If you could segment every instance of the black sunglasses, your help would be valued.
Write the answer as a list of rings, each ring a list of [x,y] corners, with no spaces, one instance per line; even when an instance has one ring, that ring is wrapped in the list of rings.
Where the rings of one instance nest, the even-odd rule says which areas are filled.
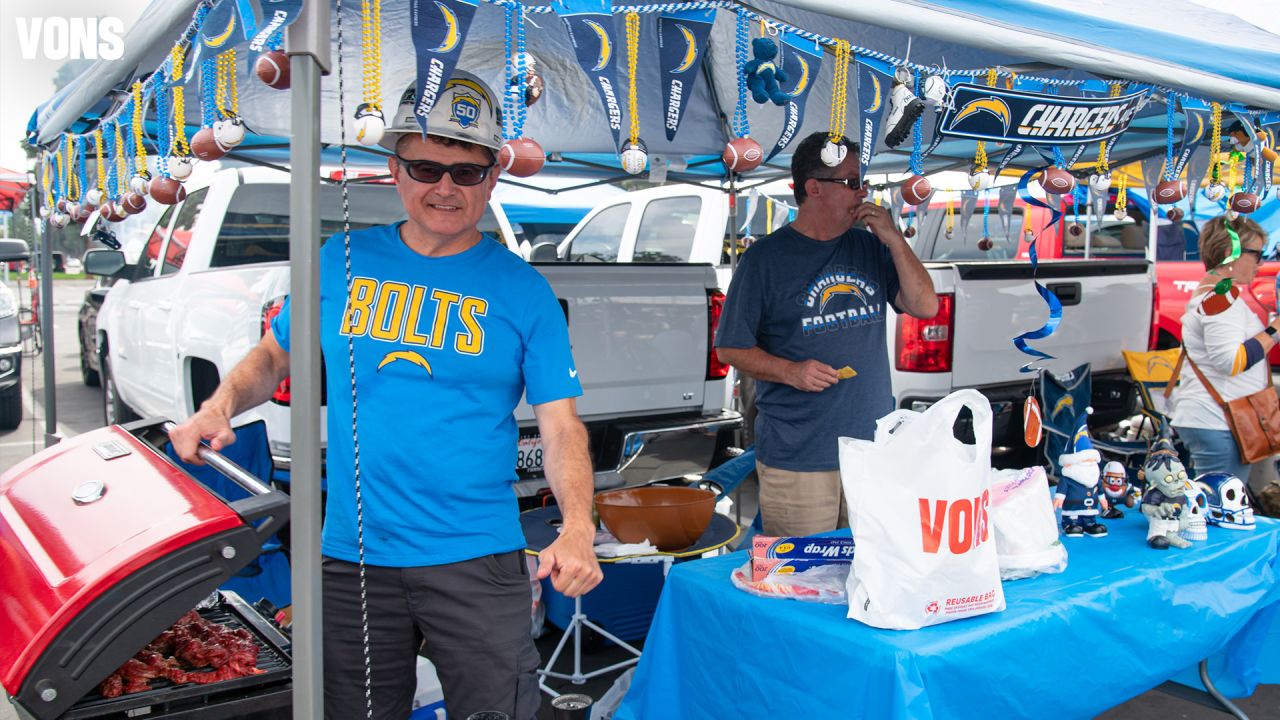
[[[843,184],[854,190],[869,190],[871,186],[870,182],[857,177],[853,178],[836,178],[814,177],[812,179],[824,182]]]
[[[439,182],[447,172],[450,176],[454,184],[461,186],[474,186],[483,182],[494,164],[484,165],[469,163],[460,163],[447,165],[425,160],[411,160],[396,155],[397,159],[403,166],[407,174],[415,181],[427,184],[433,184]]]
[[[1241,251],[1241,255],[1249,254],[1254,256],[1257,261],[1261,262],[1263,258],[1263,254],[1261,250],[1256,249],[1242,248]]]

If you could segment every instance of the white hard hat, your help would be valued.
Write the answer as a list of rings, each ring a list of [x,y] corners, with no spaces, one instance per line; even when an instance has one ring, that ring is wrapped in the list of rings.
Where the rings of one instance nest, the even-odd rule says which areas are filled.
[[[503,145],[496,98],[486,83],[476,76],[466,71],[456,70],[440,92],[427,118],[428,134],[480,145],[496,151]],[[411,133],[421,135],[415,112],[417,104],[416,84],[405,91],[379,145],[393,152],[400,136]]]

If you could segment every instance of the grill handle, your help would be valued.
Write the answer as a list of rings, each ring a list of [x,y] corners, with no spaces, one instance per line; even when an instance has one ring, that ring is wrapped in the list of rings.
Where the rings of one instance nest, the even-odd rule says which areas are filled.
[[[228,506],[248,522],[253,523],[259,520],[264,521],[254,527],[261,541],[265,541],[288,521],[290,501],[289,496],[283,492],[272,488],[254,475],[212,448],[202,444],[197,449],[197,455],[211,467],[250,493],[250,497],[229,503]],[[177,425],[167,420],[160,427],[167,436]]]

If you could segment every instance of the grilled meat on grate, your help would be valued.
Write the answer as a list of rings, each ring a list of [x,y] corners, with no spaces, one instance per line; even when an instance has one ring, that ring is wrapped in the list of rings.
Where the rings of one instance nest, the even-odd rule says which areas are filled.
[[[262,673],[256,666],[259,650],[250,633],[243,629],[229,629],[217,623],[206,620],[194,611],[190,611],[102,682],[97,689],[105,699],[148,690],[152,679],[165,679],[175,684],[191,683],[206,684]]]

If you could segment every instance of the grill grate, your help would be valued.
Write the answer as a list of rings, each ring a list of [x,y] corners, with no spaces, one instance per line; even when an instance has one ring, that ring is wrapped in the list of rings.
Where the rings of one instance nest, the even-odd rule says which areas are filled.
[[[290,642],[264,620],[258,612],[233,593],[220,591],[220,600],[215,606],[197,611],[207,620],[222,624],[232,629],[246,629],[259,649],[257,667],[265,673],[205,685],[191,684],[176,685],[165,679],[152,680],[152,690],[104,699],[95,689],[74,705],[60,720],[83,720],[134,716],[130,711],[149,708],[145,715],[167,714],[208,708],[210,717],[235,717],[218,711],[218,704],[242,701],[248,696],[271,693],[279,694],[281,684],[287,684],[291,678]],[[184,718],[198,716],[194,714],[182,714]]]

